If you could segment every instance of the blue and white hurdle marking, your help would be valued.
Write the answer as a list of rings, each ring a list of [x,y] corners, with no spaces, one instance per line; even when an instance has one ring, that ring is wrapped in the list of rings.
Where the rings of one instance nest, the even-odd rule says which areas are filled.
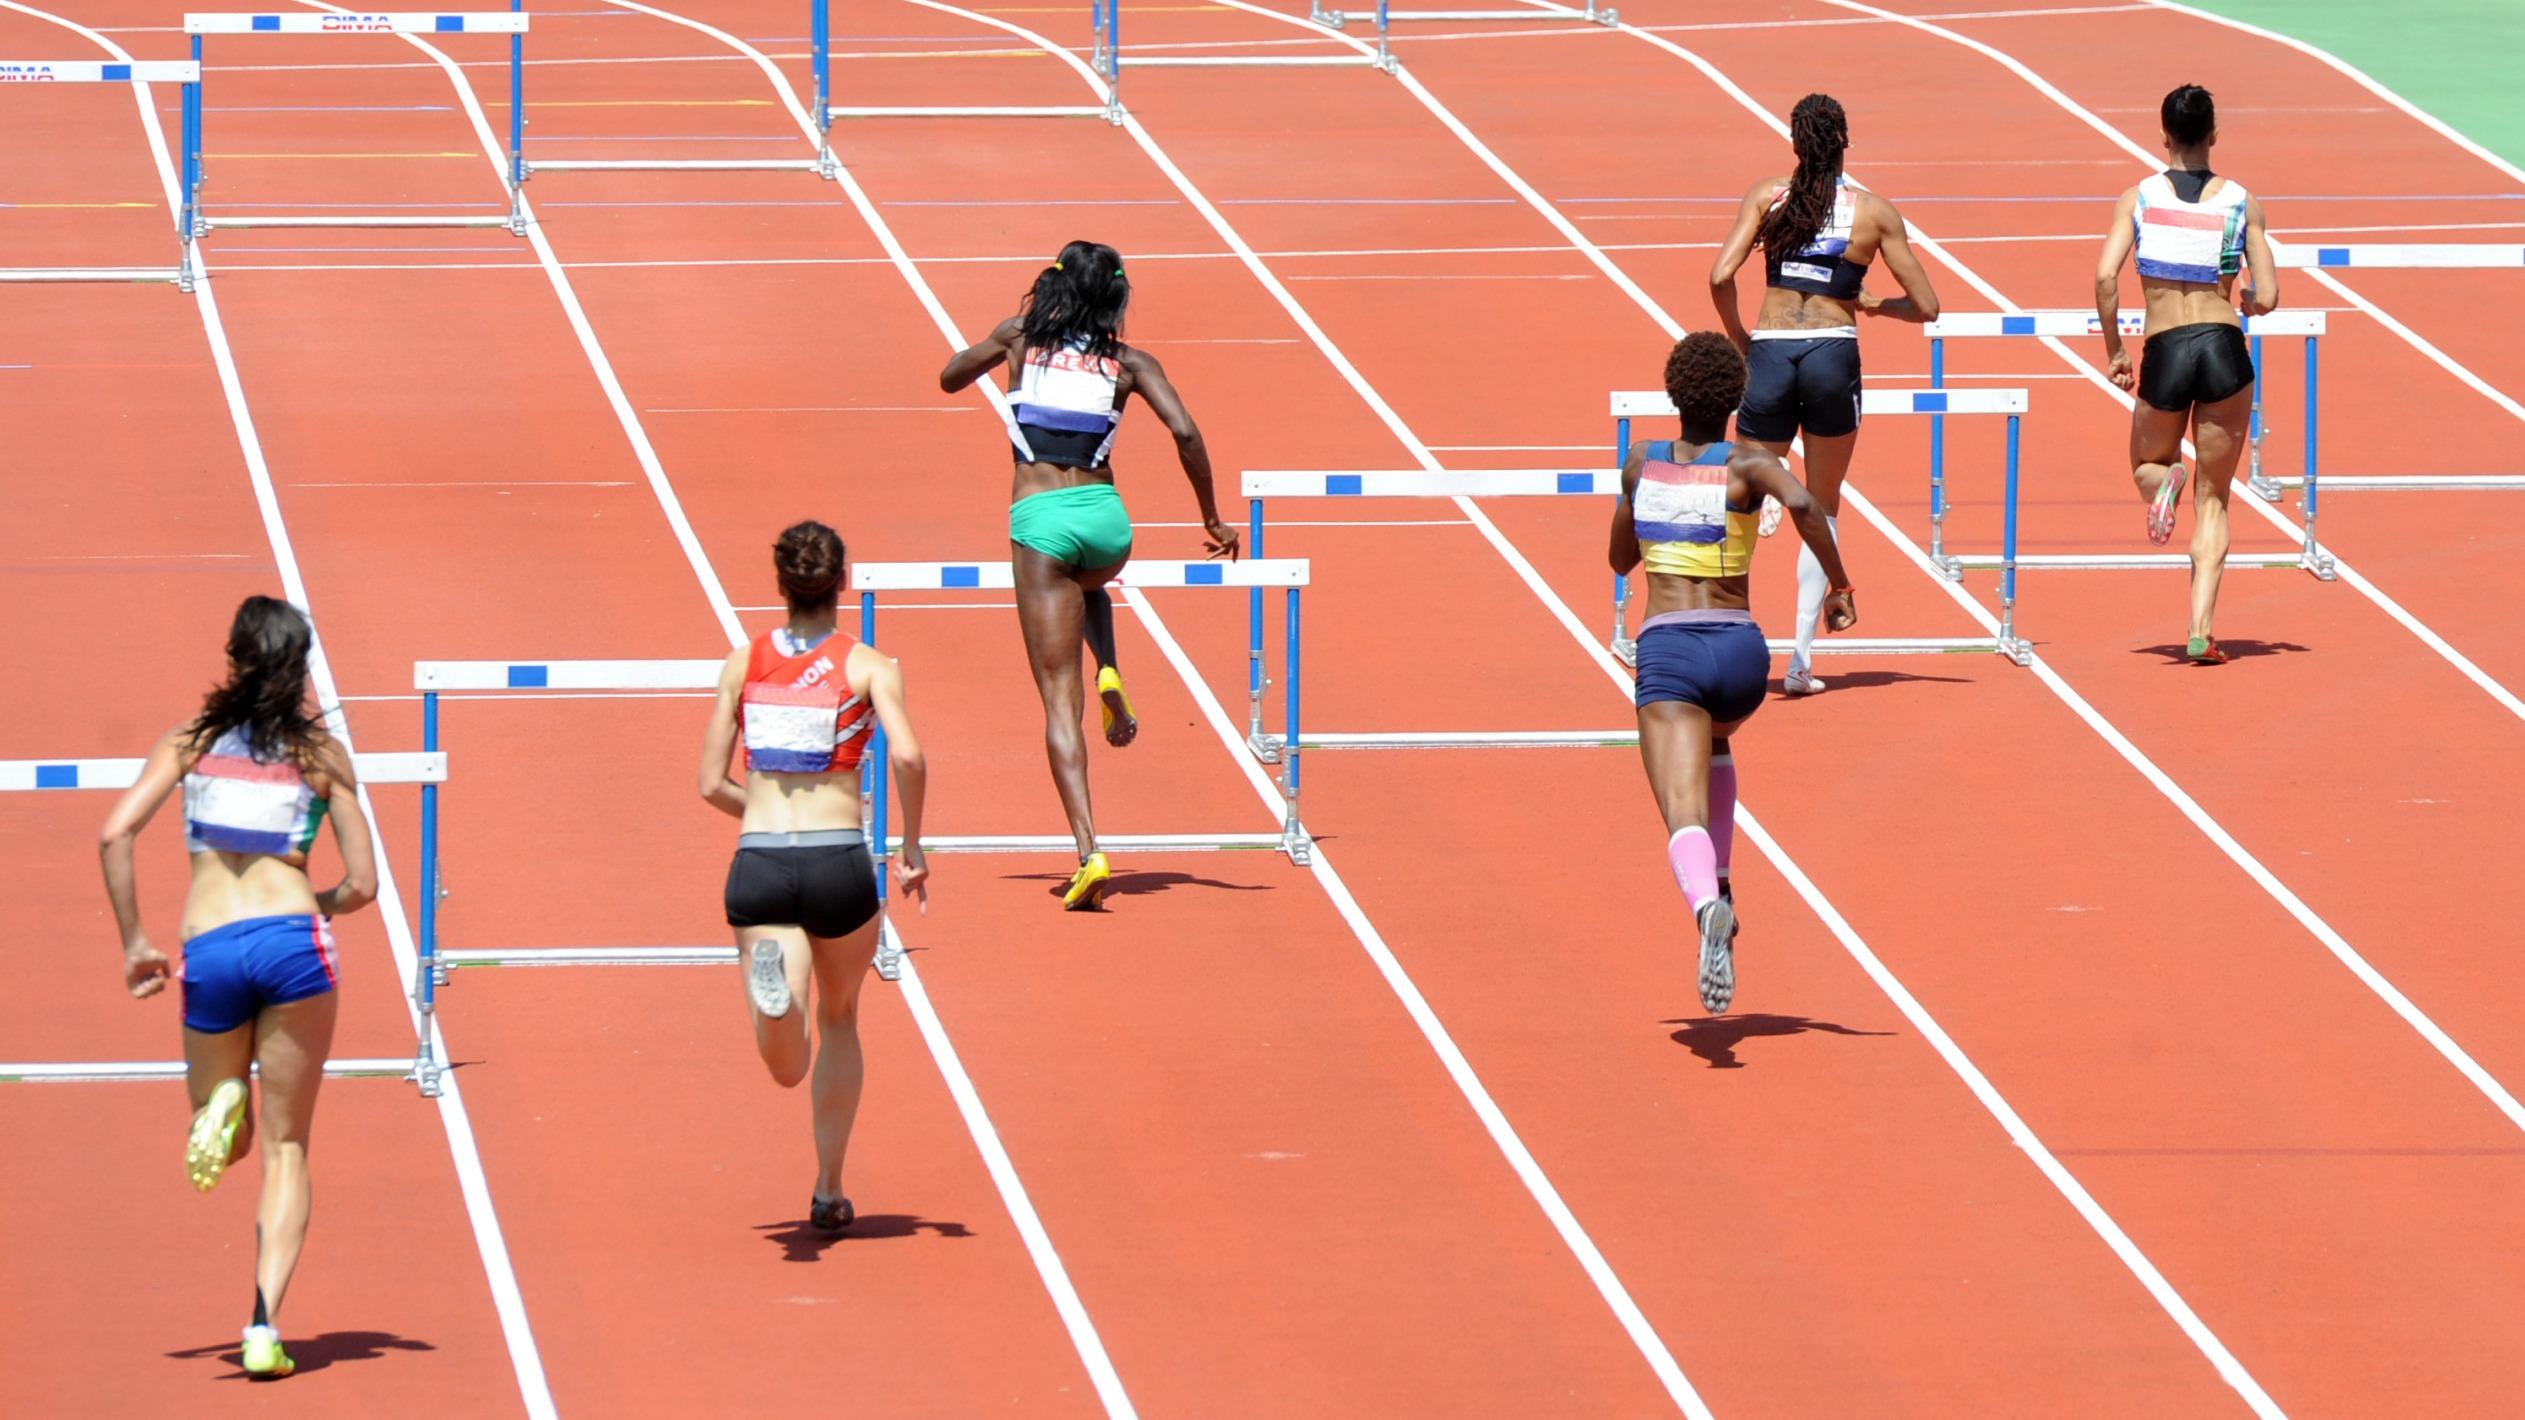
[[[1262,677],[1259,608],[1264,591],[1280,587],[1286,598],[1283,648],[1284,714],[1293,736],[1300,722],[1301,591],[1310,581],[1306,560],[1249,558],[1241,561],[1132,561],[1109,586],[1116,588],[1167,589],[1203,587],[1246,587],[1255,616],[1249,647],[1255,683]],[[1013,589],[1013,568],[1003,563],[862,563],[851,568],[851,586],[860,593],[861,639],[875,645],[875,592]],[[1280,834],[1099,835],[1100,845],[1116,849],[1183,851],[1262,850],[1283,852],[1297,865],[1311,862],[1311,843],[1299,815],[1299,768],[1295,754],[1283,764],[1284,821]],[[1075,845],[1067,835],[923,839],[924,848],[934,851],[1001,852],[1070,850]],[[896,841],[886,838],[885,760],[882,728],[866,759],[873,767],[873,836],[894,848]],[[1259,689],[1254,690],[1256,729],[1259,733]]]
[[[1929,416],[1931,420],[1931,498],[1934,548],[1937,522],[1943,515],[1943,420],[1948,415],[2005,416],[2002,550],[1996,557],[1964,563],[2000,571],[2001,625],[1996,637],[1932,638],[1866,638],[1827,636],[1813,642],[1814,654],[1885,654],[1997,652],[2022,665],[2031,665],[2032,643],[2016,635],[2013,614],[2017,566],[2038,560],[2018,555],[2021,420],[2030,403],[2024,389],[1943,389],[1916,391],[1869,388],[1862,393],[1862,416]],[[1676,417],[1677,411],[1664,391],[1616,392],[1610,399],[1616,426],[1616,457],[1627,463],[1632,438],[1631,419],[1644,416]],[[1628,580],[1617,578],[1614,651],[1628,663],[1635,656],[1635,645],[1625,632]],[[1775,654],[1790,643],[1773,641]]]
[[[123,790],[135,784],[146,762],[139,758],[51,759],[0,761],[0,791]],[[447,755],[431,748],[420,752],[356,753],[352,764],[363,786],[420,784],[426,807],[448,775]],[[181,1079],[185,1073],[181,1062],[136,1062],[107,1064],[0,1064],[0,1081],[84,1082],[88,1081]],[[325,1074],[332,1076],[388,1076],[414,1079],[426,1094],[437,1094],[440,1069],[430,1043],[429,1020],[422,1018],[412,1061],[343,1059],[327,1063]]]
[[[2315,537],[2318,491],[2318,340],[2327,330],[2324,311],[2286,310],[2245,319],[2253,365],[2262,368],[2265,336],[2304,337],[2303,477],[2277,480],[2264,473],[2262,448],[2265,426],[2263,381],[2255,379],[2245,475],[2254,492],[2275,500],[2286,486],[2302,487],[2302,547],[2294,553],[2230,553],[2229,567],[2299,567],[2326,581],[2337,577],[2332,560]],[[1951,338],[2078,338],[2100,334],[2100,320],[2093,311],[2053,310],[2009,314],[1993,312],[1945,316],[1929,324],[1931,389],[1944,388],[1944,342]],[[1931,560],[1952,580],[1966,569],[1998,565],[1988,555],[1948,555],[1943,546],[1943,420],[1931,428]],[[2185,553],[2159,554],[2036,554],[2020,558],[2021,565],[2065,569],[2108,570],[2191,565]],[[2116,314],[2123,335],[2136,338],[2144,328],[2144,312],[2127,309]]]
[[[182,114],[181,168],[183,209],[179,225],[187,270],[196,271],[193,241],[216,228],[504,228],[514,235],[525,236],[525,215],[519,183],[523,182],[523,41],[530,25],[521,0],[512,0],[508,12],[415,12],[352,14],[324,12],[247,13],[188,13],[183,17],[194,63],[200,64],[208,35],[507,34],[510,109],[507,195],[509,210],[505,216],[416,215],[246,216],[210,218],[202,211],[201,192],[206,176],[203,160],[203,82],[198,78],[186,88]]]
[[[2275,239],[2270,242],[2277,266],[2293,269],[2525,269],[2525,244],[2509,243],[2456,244],[2361,243],[2286,243]]]
[[[63,83],[90,84],[175,83],[188,88],[198,82],[201,67],[194,61],[145,61],[117,62],[37,60],[0,60],[0,88],[25,87]],[[188,243],[179,242],[179,263],[169,268],[55,267],[0,267],[0,283],[65,282],[109,282],[172,283],[189,293],[194,279]]]

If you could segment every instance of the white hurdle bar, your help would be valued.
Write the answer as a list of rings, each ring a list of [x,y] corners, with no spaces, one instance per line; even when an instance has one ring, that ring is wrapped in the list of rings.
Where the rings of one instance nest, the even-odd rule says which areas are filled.
[[[2235,554],[2227,560],[2233,567],[2299,567],[2326,581],[2337,578],[2333,560],[2317,542],[2318,340],[2326,331],[2326,314],[2318,310],[2285,310],[2243,319],[2256,376],[2248,430],[2247,481],[2256,494],[2275,500],[2285,486],[2302,487],[2302,548],[2291,554]],[[2263,468],[2264,416],[2261,370],[2265,336],[2295,336],[2304,338],[2303,478],[2283,480],[2270,477]],[[1928,325],[1931,388],[1944,388],[1944,341],[1950,338],[2017,337],[2076,338],[2101,334],[2100,318],[2092,310],[2049,310],[2012,313],[1986,312],[1944,316]],[[1932,422],[1930,455],[1931,559],[1951,580],[1966,569],[1996,566],[1988,555],[1949,556],[1944,549],[1943,421]],[[2134,566],[2189,566],[2189,558],[2179,555],[2141,555],[2140,560],[2115,555],[2039,554],[2020,557],[2020,565],[2073,569],[2107,569]],[[2125,336],[2138,336],[2144,328],[2144,311],[2118,311],[2117,326]]]
[[[1943,654],[1959,652],[1997,652],[2024,666],[2032,662],[2031,642],[2015,634],[2016,568],[2034,559],[2018,556],[2021,420],[2030,403],[2025,389],[1933,389],[1925,391],[1866,389],[1861,398],[1862,416],[1931,416],[1933,511],[1939,506],[1943,420],[1946,415],[2005,416],[2005,433],[2002,553],[1988,564],[2001,572],[2001,625],[1996,637],[1936,638],[1823,638],[1813,643],[1814,654]],[[1676,409],[1664,391],[1614,392],[1610,408],[1616,422],[1616,456],[1627,464],[1632,440],[1631,419],[1646,416],[1676,417]],[[1627,662],[1635,659],[1636,645],[1626,632],[1628,581],[1617,577],[1613,651]],[[1789,644],[1775,640],[1775,654]]]
[[[2349,243],[2286,243],[2274,240],[2271,244],[2276,264],[2287,269],[2525,269],[2525,244],[2509,243],[2457,244]]]
[[[52,759],[0,761],[0,791],[119,790],[133,786],[147,761],[136,758]],[[447,755],[432,748],[419,752],[356,753],[353,757],[354,771],[364,785],[420,784],[426,805],[447,777]],[[436,1094],[439,1071],[430,1040],[427,1016],[420,1023],[414,1058],[409,1062],[334,1062],[327,1067],[327,1074],[391,1074],[413,1078],[429,1094]],[[126,1067],[83,1067],[0,1066],[0,1078],[105,1079],[182,1078],[183,1066],[146,1064]],[[144,1072],[170,1068],[171,1073],[19,1075],[12,1071],[123,1069]]]
[[[818,168],[828,177],[837,174],[837,162],[831,151],[830,128],[835,119],[921,118],[940,119],[1017,118],[1100,118],[1114,124],[1120,124],[1123,112],[1114,85],[1109,6],[1119,0],[1091,0],[1091,18],[1096,38],[1092,68],[1105,82],[1107,92],[1102,103],[1083,105],[839,105],[832,102],[830,0],[810,0],[811,66],[815,87],[814,108],[819,130]]]
[[[0,60],[0,87],[64,83],[172,83],[191,87],[199,81],[200,64],[186,61]],[[188,292],[192,289],[193,273],[185,247],[180,244],[178,265],[170,268],[66,267],[0,268],[0,283],[101,282],[118,283],[171,283]]]
[[[506,176],[506,216],[456,215],[434,217],[390,215],[208,217],[203,210],[203,83],[198,77],[185,87],[181,127],[182,210],[179,223],[187,279],[199,273],[194,248],[196,239],[218,228],[502,228],[521,238],[525,235],[523,133],[523,42],[530,25],[521,0],[510,0],[509,11],[357,13],[312,12],[250,13],[188,13],[183,18],[194,64],[201,64],[205,36],[268,34],[319,35],[368,34],[430,35],[491,34],[507,35],[510,114]]]
[[[1300,596],[1310,577],[1306,560],[1249,558],[1242,561],[1131,561],[1107,586],[1140,588],[1245,587],[1253,614],[1253,677],[1261,677],[1259,607],[1264,590],[1276,587],[1286,592],[1284,636],[1285,720],[1293,738],[1300,726]],[[1013,567],[1003,563],[863,563],[850,568],[851,587],[860,593],[860,640],[875,645],[875,592],[1007,589],[1014,587]],[[1181,851],[1267,849],[1283,852],[1297,865],[1312,862],[1311,841],[1300,820],[1298,758],[1293,752],[1283,763],[1284,820],[1279,835],[1099,835],[1099,843],[1122,849]],[[996,838],[922,839],[924,849],[976,852],[1031,852],[1073,849],[1067,836],[1009,836]],[[882,726],[866,760],[872,767],[873,838],[892,849],[898,842],[886,836],[885,762]],[[1259,734],[1259,693],[1257,689],[1253,733]]]
[[[536,173],[548,171],[691,172],[805,171],[830,179],[838,175],[827,144],[819,139],[815,155],[801,158],[633,158],[591,159],[582,158],[524,159],[522,149],[516,179],[523,183]],[[820,82],[828,65],[829,0],[814,0],[809,9],[817,74]],[[829,119],[819,119],[819,132],[829,125]],[[819,92],[818,103],[821,108],[823,97]]]

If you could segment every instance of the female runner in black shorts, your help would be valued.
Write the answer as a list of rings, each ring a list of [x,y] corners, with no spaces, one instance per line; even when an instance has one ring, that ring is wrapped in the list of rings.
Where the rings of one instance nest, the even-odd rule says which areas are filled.
[[[878,945],[880,922],[875,869],[862,835],[858,769],[876,727],[883,726],[902,811],[904,846],[895,859],[901,889],[925,906],[926,865],[920,846],[926,763],[904,708],[902,676],[895,662],[837,629],[837,603],[846,564],[843,542],[830,527],[810,520],[784,530],[773,551],[788,622],[728,656],[701,754],[699,788],[705,800],[742,823],[725,890],[726,921],[734,928],[761,1058],[781,1087],[792,1088],[810,1075],[810,1041],[800,1005],[813,975],[820,1042],[813,1053],[811,1094],[818,1168],[809,1211],[812,1227],[839,1233],[855,1214],[841,1190],[844,1159],[862,1090],[863,1066],[856,1014],[859,992]],[[729,770],[741,740],[747,768],[741,782]]]

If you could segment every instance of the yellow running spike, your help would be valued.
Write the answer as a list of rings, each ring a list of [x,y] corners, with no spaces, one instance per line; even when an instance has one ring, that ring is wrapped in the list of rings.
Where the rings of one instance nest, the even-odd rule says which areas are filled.
[[[1091,854],[1081,865],[1070,881],[1063,897],[1063,909],[1072,911],[1093,910],[1099,907],[1109,887],[1110,871],[1106,857],[1101,851]]]

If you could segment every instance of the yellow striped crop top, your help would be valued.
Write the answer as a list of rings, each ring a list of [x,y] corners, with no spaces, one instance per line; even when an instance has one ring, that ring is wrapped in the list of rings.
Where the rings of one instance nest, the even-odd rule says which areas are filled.
[[[1644,460],[1631,496],[1631,512],[1644,566],[1650,572],[1704,578],[1739,576],[1748,573],[1754,546],[1759,498],[1740,508],[1727,501],[1731,442],[1714,443],[1687,462],[1677,464],[1672,440],[1647,444]]]

